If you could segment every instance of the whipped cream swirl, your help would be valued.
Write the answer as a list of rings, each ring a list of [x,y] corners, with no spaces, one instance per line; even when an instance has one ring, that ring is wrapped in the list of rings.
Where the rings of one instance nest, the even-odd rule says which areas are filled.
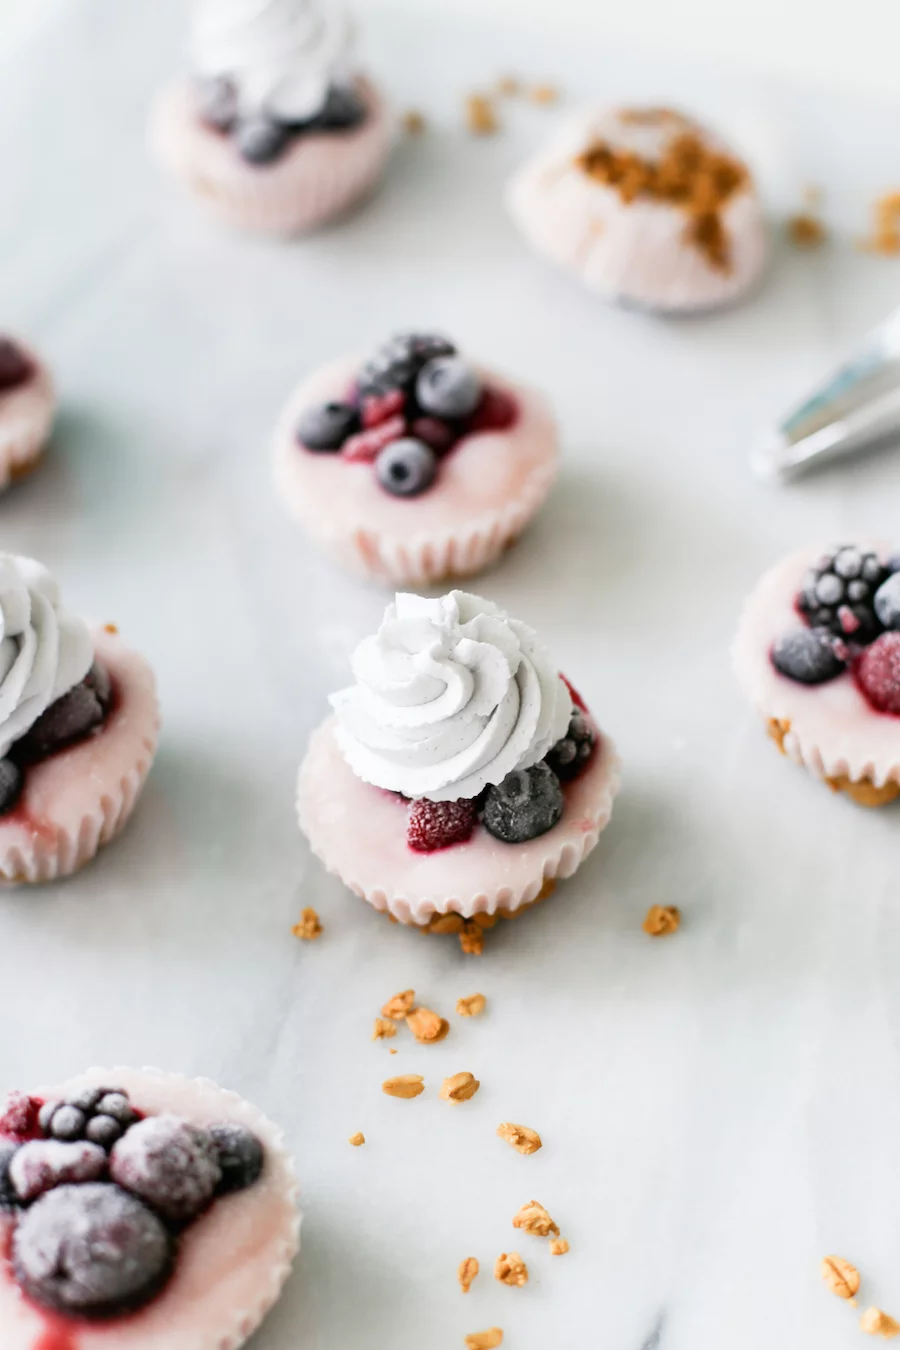
[[[191,43],[193,64],[197,74],[210,77],[227,76],[236,84],[241,115],[264,113],[286,123],[307,121],[322,110],[331,86],[348,84],[352,78],[350,63],[353,33],[347,14],[336,4],[321,0],[195,0]]]
[[[83,680],[93,663],[93,643],[86,623],[62,609],[59,588],[45,567],[32,559],[0,552],[0,756],[5,756],[13,743],[26,733],[51,704]]]
[[[566,733],[572,712],[571,695],[534,632],[490,602],[457,589],[436,601],[401,593],[387,609],[379,632],[358,645],[351,662],[357,684],[330,697],[338,718],[336,734],[341,751],[355,774],[366,782],[413,798],[426,797],[436,801],[475,797],[488,785],[499,783],[511,771],[537,764]]]

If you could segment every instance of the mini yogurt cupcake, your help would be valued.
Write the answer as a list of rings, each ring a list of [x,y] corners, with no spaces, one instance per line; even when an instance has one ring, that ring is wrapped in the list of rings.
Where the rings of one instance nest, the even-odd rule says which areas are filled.
[[[612,743],[600,730],[584,703],[557,671],[535,632],[487,601],[459,590],[434,600],[401,593],[389,607],[378,633],[360,643],[351,662],[357,684],[332,696],[333,714],[314,733],[299,775],[298,816],[315,854],[357,894],[394,920],[439,933],[458,932],[465,951],[481,951],[482,931],[550,894],[557,881],[572,875],[591,851],[609,820],[619,781],[619,763]]]
[[[31,471],[40,460],[50,434],[55,410],[55,399],[53,383],[49,372],[37,356],[20,342],[0,335],[0,491]]]
[[[123,643],[112,626],[91,631],[85,622],[63,608],[58,587],[45,567],[31,559],[0,553],[0,884],[47,881],[76,871],[121,830],[132,811],[155,755],[159,721],[154,676],[146,661]]]
[[[144,1070],[93,1070],[60,1086],[10,1095],[0,1121],[0,1234],[8,1259],[0,1263],[0,1322],[3,1350],[170,1350],[237,1350],[254,1332],[280,1294],[299,1246],[296,1179],[279,1129],[248,1102],[208,1081]]]
[[[390,122],[379,93],[353,64],[351,25],[341,7],[325,0],[195,0],[192,36],[192,73],[163,91],[151,122],[151,144],[165,167],[226,224],[270,234],[289,235],[311,230],[341,213],[372,188],[383,170],[392,139]]]
[[[366,578],[394,585],[422,585],[471,575],[490,565],[519,535],[541,506],[557,474],[558,444],[555,421],[544,397],[462,357],[445,337],[405,333],[386,342],[367,361],[352,356],[324,367],[299,386],[280,419],[275,442],[275,477],[280,496],[313,537],[341,563]]]
[[[732,650],[738,679],[782,752],[827,784],[865,806],[884,805],[900,794],[900,557],[880,547],[845,545],[825,551],[810,549],[792,555],[767,572],[747,601]]]
[[[660,312],[697,312],[728,303],[750,290],[762,272],[768,255],[767,228],[749,167],[713,133],[678,112],[655,108],[626,108],[588,112],[566,126],[554,141],[516,175],[508,190],[508,205],[514,221],[535,250],[570,271],[605,298]]]

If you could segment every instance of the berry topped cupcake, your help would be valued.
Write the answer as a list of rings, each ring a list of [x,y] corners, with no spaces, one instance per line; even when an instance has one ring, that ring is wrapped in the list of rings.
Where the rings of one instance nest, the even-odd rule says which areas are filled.
[[[549,894],[558,879],[571,876],[589,854],[610,817],[620,774],[615,750],[577,694],[559,674],[533,630],[489,602],[458,590],[434,601],[401,593],[388,608],[378,633],[360,643],[351,662],[356,683],[331,697],[334,713],[314,733],[299,776],[298,816],[315,854],[357,894],[398,921],[442,933],[458,932],[466,950],[480,951],[482,930]]]
[[[55,398],[52,380],[48,370],[34,353],[10,337],[0,335],[0,490],[31,471],[39,461],[50,434],[55,410]]]
[[[354,66],[351,24],[337,0],[193,0],[192,75],[168,88],[157,103],[151,127],[151,141],[163,164],[227,224],[266,233],[288,235],[312,229],[339,214],[370,189],[381,174],[390,147],[391,129],[381,98]]]
[[[288,508],[336,559],[369,579],[397,585],[420,585],[473,574],[489,565],[514,541],[541,506],[556,475],[558,448],[555,421],[544,399],[532,390],[515,384],[463,357],[449,339],[433,334],[407,333],[391,339],[364,360],[349,358],[328,365],[302,383],[290,400],[277,428],[275,448],[275,483]]]
[[[124,826],[140,793],[155,754],[159,720],[153,673],[144,659],[126,647],[112,626],[92,631],[83,620],[63,609],[59,589],[47,570],[32,559],[0,553],[0,883],[39,882],[67,875],[81,867]]]
[[[249,1338],[277,1299],[299,1245],[295,1174],[280,1131],[249,1103],[209,1082],[144,1070],[93,1070],[59,1087],[10,1095],[0,1115],[0,1235],[7,1258],[0,1265],[0,1322],[3,1350],[154,1350],[236,1350]]]
[[[782,751],[837,791],[843,791],[860,804],[876,807],[900,795],[900,557],[888,549],[854,544],[793,554],[766,574],[746,603],[733,648],[736,675]]]
[[[513,219],[535,250],[565,268],[605,298],[656,311],[676,313],[704,310],[733,301],[753,286],[763,270],[768,254],[767,230],[754,183],[747,165],[714,134],[683,114],[663,108],[622,108],[584,114],[564,128],[555,140],[516,175],[509,188],[508,203]]]

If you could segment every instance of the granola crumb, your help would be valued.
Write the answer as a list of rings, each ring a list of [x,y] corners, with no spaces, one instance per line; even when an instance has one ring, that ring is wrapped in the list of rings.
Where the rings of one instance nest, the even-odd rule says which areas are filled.
[[[440,1091],[440,1098],[455,1103],[470,1100],[480,1088],[480,1082],[469,1072],[463,1071],[444,1079]]]
[[[388,1052],[392,1055],[396,1055],[398,1052],[396,1048],[390,1048]]]
[[[510,1287],[522,1287],[528,1282],[528,1273],[526,1265],[517,1252],[501,1253],[494,1265],[494,1279]]]
[[[459,1264],[457,1275],[460,1286],[463,1293],[467,1294],[480,1269],[478,1260],[473,1257],[467,1257]]]
[[[802,249],[813,250],[822,246],[827,240],[828,234],[824,223],[816,216],[809,212],[799,212],[788,218],[787,225],[787,232],[790,242],[795,246]]]
[[[888,1338],[892,1338],[900,1334],[900,1323],[880,1309],[871,1306],[862,1316],[860,1323],[861,1329],[868,1334]]]
[[[542,1146],[542,1141],[538,1133],[528,1127],[507,1122],[499,1124],[496,1134],[523,1155],[529,1155],[538,1151]]]
[[[404,115],[402,121],[403,128],[407,134],[414,137],[422,135],[426,129],[426,120],[422,113],[414,109],[410,109]]]
[[[522,1205],[512,1221],[513,1227],[539,1237],[545,1237],[549,1236],[558,1237],[560,1230],[546,1209],[537,1200],[532,1200]]]
[[[872,234],[861,242],[861,246],[864,250],[886,256],[891,256],[900,253],[900,192],[893,191],[884,195],[874,203]]]
[[[486,999],[484,995],[478,993],[458,999],[456,1006],[456,1011],[459,1016],[466,1017],[471,1017],[478,1016],[485,1011],[486,1004]]]
[[[411,1074],[406,1074],[386,1079],[382,1085],[382,1091],[386,1094],[396,1098],[409,1099],[416,1097],[424,1091],[424,1080],[421,1075]]]
[[[514,76],[507,75],[500,78],[497,83],[497,93],[501,96],[507,98],[514,97],[521,93],[522,88],[520,80]]]
[[[471,134],[478,136],[487,136],[495,134],[499,129],[499,123],[494,106],[490,98],[482,94],[473,93],[467,97],[465,107],[467,127]]]
[[[487,1330],[470,1334],[465,1337],[465,1344],[466,1350],[494,1350],[502,1344],[504,1336],[502,1329],[494,1327]]]
[[[310,907],[306,907],[301,912],[300,920],[292,929],[292,934],[301,940],[308,941],[316,940],[322,933],[323,929],[316,910]]]
[[[848,1261],[840,1256],[830,1255],[823,1259],[821,1265],[821,1276],[831,1291],[840,1298],[847,1300],[852,1300],[858,1292],[860,1285],[860,1276],[858,1270]]]
[[[116,635],[120,632],[118,626],[114,623],[110,622],[103,625],[103,631],[111,635]]]
[[[648,911],[643,923],[643,930],[651,936],[656,937],[674,934],[679,928],[681,920],[680,910],[674,906],[652,905]]]
[[[465,923],[459,933],[459,937],[461,948],[464,954],[478,956],[484,953],[484,930],[474,920]]]
[[[373,1030],[372,1040],[376,1041],[394,1037],[397,1033],[397,1027],[395,1022],[389,1019],[380,1017],[375,1019]]]
[[[529,91],[529,97],[531,101],[539,105],[550,105],[559,101],[560,95],[559,89],[554,85],[547,83],[543,83],[533,86]]]
[[[348,1141],[351,1146],[356,1147],[362,1146],[366,1142],[364,1134],[361,1132],[357,1132],[350,1136]]]
[[[422,1007],[417,1007],[406,1015],[406,1023],[419,1044],[432,1044],[443,1040],[449,1032],[449,1023],[432,1010]]]
[[[568,1253],[570,1249],[568,1241],[565,1238],[559,1237],[552,1240],[550,1244],[550,1250],[552,1255],[556,1256]]]
[[[413,989],[409,989],[392,997],[381,1009],[382,1016],[396,1021],[403,1021],[414,1005],[415,994]]]

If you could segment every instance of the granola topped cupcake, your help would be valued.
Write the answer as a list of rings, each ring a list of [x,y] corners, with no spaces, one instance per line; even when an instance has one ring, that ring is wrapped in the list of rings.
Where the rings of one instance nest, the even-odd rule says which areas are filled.
[[[194,0],[191,40],[191,75],[167,88],[157,103],[151,126],[151,141],[163,164],[226,223],[261,232],[288,235],[312,229],[344,211],[371,188],[380,175],[389,151],[392,135],[386,110],[373,85],[359,73],[354,57],[351,24],[339,0]]]
[[[746,602],[732,649],[736,675],[782,752],[830,786],[866,806],[884,805],[900,794],[900,556],[885,547],[850,544],[823,550],[810,549],[793,554],[768,571]]]
[[[55,398],[53,382],[48,370],[35,353],[9,336],[0,335],[0,491],[31,471],[40,460],[51,431],[55,409]]]
[[[57,583],[40,563],[14,554],[0,554],[0,883],[41,882],[72,873],[83,865],[126,824],[155,755],[159,721],[154,677],[145,659],[126,647],[112,626],[91,631],[85,621],[65,610]]]
[[[337,560],[367,578],[395,585],[422,585],[470,575],[493,563],[539,510],[557,474],[558,443],[554,417],[541,395],[467,359],[447,337],[425,333],[405,333],[388,340],[367,358],[349,357],[326,366],[304,381],[290,399],[277,427],[274,456],[276,487],[291,512]]]
[[[207,1080],[120,1068],[111,1071],[94,1069],[64,1084],[30,1093],[12,1092],[0,1109],[0,1235],[9,1258],[0,1264],[0,1323],[5,1350],[141,1350],[237,1350],[253,1333],[279,1295],[299,1245],[296,1179],[280,1130],[247,1102]]]
[[[359,895],[396,920],[438,932],[458,932],[466,950],[480,950],[482,930],[550,893],[558,880],[574,874],[608,822],[620,778],[615,750],[577,694],[558,673],[545,647],[529,627],[477,596],[454,590],[436,601],[400,593],[388,608],[379,632],[358,645],[351,665],[357,683],[331,697],[334,713],[314,734],[299,774],[299,819],[314,852]]]
[[[768,233],[754,182],[747,164],[714,134],[690,118],[670,109],[638,107],[583,113],[514,177],[508,192],[509,209],[517,226],[536,250],[574,274],[605,298],[668,313],[700,311],[729,303],[750,289],[759,278],[768,257]]]

